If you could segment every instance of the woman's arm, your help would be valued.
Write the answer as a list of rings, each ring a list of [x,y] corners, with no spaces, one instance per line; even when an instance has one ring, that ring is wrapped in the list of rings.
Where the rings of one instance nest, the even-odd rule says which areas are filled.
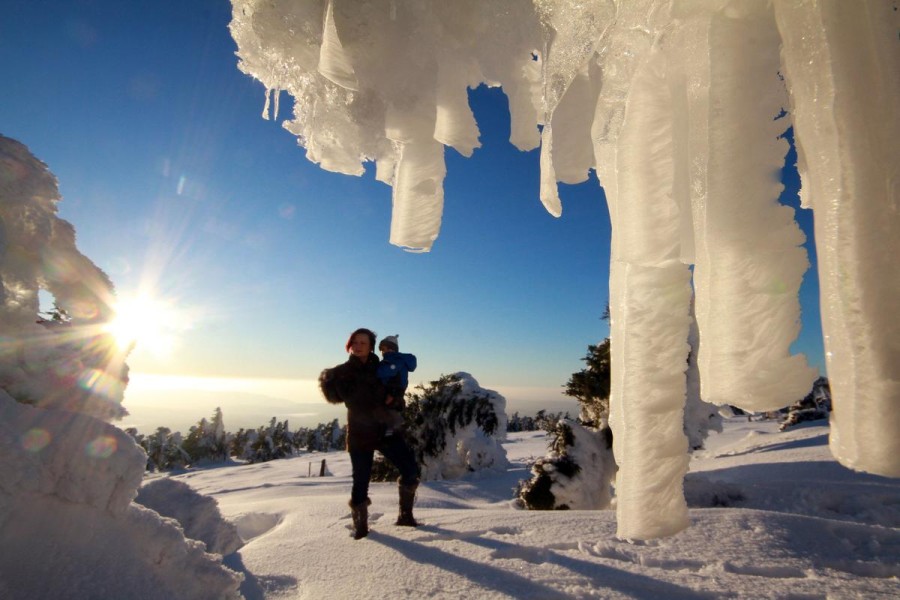
[[[339,404],[344,402],[339,392],[338,379],[336,369],[326,369],[321,372],[318,381],[320,389],[327,402],[334,404]]]

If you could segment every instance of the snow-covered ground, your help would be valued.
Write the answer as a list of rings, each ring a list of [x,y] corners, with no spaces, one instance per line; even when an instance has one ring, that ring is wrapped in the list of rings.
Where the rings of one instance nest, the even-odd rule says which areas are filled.
[[[475,473],[461,480],[422,483],[415,513],[423,525],[416,529],[394,527],[397,508],[395,484],[373,483],[369,538],[352,540],[348,507],[350,467],[347,453],[312,454],[260,464],[209,468],[173,476],[217,501],[223,516],[235,525],[245,545],[224,562],[245,575],[241,590],[246,598],[701,598],[896,598],[900,594],[900,481],[853,472],[839,465],[829,454],[825,422],[778,433],[775,421],[748,422],[745,416],[728,419],[722,434],[711,434],[706,449],[694,455],[685,486],[693,526],[677,535],[652,542],[631,543],[617,539],[614,510],[537,512],[517,510],[512,501],[514,486],[528,475],[528,462],[545,454],[546,442],[543,432],[513,433],[505,445],[511,465],[508,471]],[[323,457],[332,476],[315,477]]]

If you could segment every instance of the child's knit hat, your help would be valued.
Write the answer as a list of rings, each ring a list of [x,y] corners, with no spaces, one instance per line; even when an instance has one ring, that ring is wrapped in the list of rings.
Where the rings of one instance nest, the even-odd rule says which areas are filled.
[[[399,346],[398,341],[399,333],[391,336],[387,336],[380,342],[379,346],[379,350],[381,350],[386,346],[390,348],[395,352],[399,351]]]

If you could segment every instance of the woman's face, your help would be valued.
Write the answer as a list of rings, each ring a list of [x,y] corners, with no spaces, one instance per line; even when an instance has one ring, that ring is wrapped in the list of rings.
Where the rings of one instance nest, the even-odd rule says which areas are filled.
[[[368,335],[364,333],[358,333],[353,337],[350,352],[350,353],[360,359],[366,359],[369,355],[371,351],[371,343]]]

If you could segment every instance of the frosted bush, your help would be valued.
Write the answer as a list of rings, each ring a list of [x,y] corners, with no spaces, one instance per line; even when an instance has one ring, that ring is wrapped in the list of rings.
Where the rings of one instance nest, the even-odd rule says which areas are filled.
[[[444,376],[426,386],[417,386],[416,391],[409,395],[405,412],[407,434],[411,441],[420,467],[420,478],[427,480],[456,479],[470,472],[490,469],[504,470],[508,467],[506,452],[501,443],[506,436],[505,398],[496,392],[482,388],[470,374],[459,372]],[[397,475],[384,461],[378,461],[373,476],[378,479],[395,479]]]
[[[583,510],[608,508],[612,499],[612,483],[617,469],[612,453],[610,432],[608,428],[595,429],[583,426],[573,421],[564,419],[559,421],[550,433],[551,439],[551,453],[535,462],[531,468],[532,477],[519,483],[516,496],[525,508],[534,510],[573,509]]]

